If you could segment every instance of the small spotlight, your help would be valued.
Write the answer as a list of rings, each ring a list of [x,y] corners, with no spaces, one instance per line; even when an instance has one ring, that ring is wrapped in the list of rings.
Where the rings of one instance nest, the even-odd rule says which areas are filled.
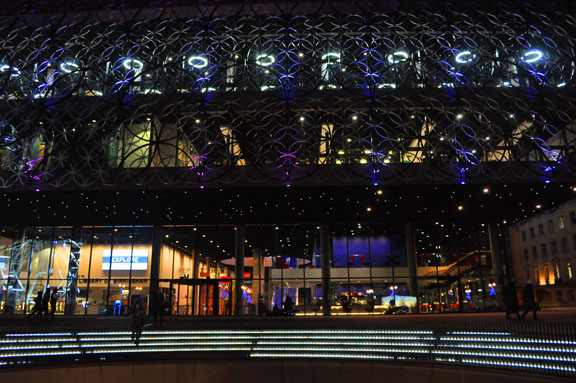
[[[456,115],[456,119],[459,120],[460,120],[465,116],[461,113],[460,113]]]
[[[484,194],[486,194],[490,192],[489,188],[484,188],[483,191]]]
[[[463,206],[461,205],[459,205],[458,208],[459,211],[462,211],[463,210]]]
[[[302,116],[298,119],[302,122],[305,121],[305,117]]]
[[[536,207],[536,209],[540,209],[543,207],[539,204],[537,204]]]
[[[372,211],[371,207],[367,207],[366,210],[367,212],[371,212]]]
[[[355,114],[353,117],[352,115],[352,120],[356,121],[358,118]]]
[[[377,193],[378,195],[382,195],[383,193],[383,191],[382,190],[378,190]]]

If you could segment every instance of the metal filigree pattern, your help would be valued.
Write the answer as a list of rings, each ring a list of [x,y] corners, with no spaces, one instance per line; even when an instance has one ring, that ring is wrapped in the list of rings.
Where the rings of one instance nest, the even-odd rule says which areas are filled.
[[[238,5],[117,11],[63,12],[55,16],[6,16],[0,24],[2,47],[0,51],[0,188],[164,184],[259,184],[269,180],[289,184],[295,182],[322,183],[335,178],[343,182],[416,181],[424,176],[432,180],[456,182],[478,179],[502,180],[514,173],[516,177],[543,180],[565,179],[574,175],[575,115],[576,19],[558,6],[539,9],[529,4],[495,8],[485,2],[468,2],[464,5],[415,3],[413,8],[330,2],[316,6],[281,3],[255,7]]]

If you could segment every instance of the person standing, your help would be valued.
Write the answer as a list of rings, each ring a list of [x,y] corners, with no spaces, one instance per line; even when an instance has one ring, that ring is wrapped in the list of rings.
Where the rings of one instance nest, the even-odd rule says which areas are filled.
[[[46,287],[46,288],[42,297],[42,299],[40,317],[49,315],[49,304],[51,293],[50,287]]]
[[[285,315],[289,316],[292,315],[292,310],[293,302],[291,296],[288,294],[285,299],[284,304],[284,309]]]
[[[522,316],[523,320],[525,318],[528,312],[533,311],[533,319],[537,321],[537,308],[535,300],[534,291],[532,285],[530,281],[528,281],[523,291],[524,308],[525,310]]]
[[[164,311],[167,305],[162,290],[159,288],[152,292],[151,297],[151,303],[150,310],[153,317],[153,324],[155,328],[161,328],[163,325],[163,321]]]
[[[57,303],[59,298],[58,292],[58,288],[57,287],[53,287],[52,290],[52,292],[50,296],[50,311],[49,316],[53,319],[55,314],[56,308]]]
[[[516,314],[518,320],[519,318],[520,320],[519,306],[517,293],[515,285],[513,283],[504,286],[504,296],[506,308],[506,319],[510,319],[510,314]]]
[[[145,312],[144,307],[140,299],[135,299],[132,305],[131,312],[131,329],[132,333],[131,338],[137,346],[139,343],[141,334],[143,329],[145,316]]]

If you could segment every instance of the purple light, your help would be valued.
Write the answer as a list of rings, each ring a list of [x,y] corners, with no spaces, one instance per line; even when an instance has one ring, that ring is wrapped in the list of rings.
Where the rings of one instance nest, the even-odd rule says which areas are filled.
[[[204,189],[204,185],[201,185],[200,188],[203,189]]]
[[[291,187],[291,184],[289,183],[285,185],[287,186],[285,187]]]

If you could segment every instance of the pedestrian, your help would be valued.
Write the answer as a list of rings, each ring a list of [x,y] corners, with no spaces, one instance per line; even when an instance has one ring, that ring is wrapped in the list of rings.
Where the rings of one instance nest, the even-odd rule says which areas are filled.
[[[291,296],[288,294],[285,299],[284,304],[284,309],[285,315],[289,316],[292,315],[292,310],[293,302]]]
[[[530,281],[528,281],[523,291],[524,308],[525,310],[522,316],[523,320],[525,318],[528,312],[533,311],[533,319],[537,321],[537,306],[535,300],[534,291],[532,285]]]
[[[41,316],[42,312],[42,307],[43,295],[42,290],[40,290],[34,300],[34,305],[31,313],[29,313],[27,317],[29,318],[36,314],[36,316]]]
[[[513,283],[506,285],[505,284],[503,294],[504,292],[504,297],[506,308],[506,319],[510,319],[510,314],[516,314],[518,320],[519,318],[520,320],[519,306],[517,293],[515,285]]]
[[[52,292],[50,296],[50,311],[49,315],[53,320],[56,310],[56,306],[59,298],[58,289],[57,287],[52,287]]]
[[[151,301],[150,310],[153,317],[153,324],[155,328],[161,328],[163,325],[163,321],[164,311],[167,305],[162,290],[159,288],[152,292],[151,297]]]
[[[51,292],[50,287],[46,287],[46,288],[42,297],[41,311],[39,316],[41,317],[44,316],[48,316],[49,314],[49,304]]]
[[[139,344],[140,338],[143,328],[144,324],[145,312],[144,307],[142,303],[139,299],[135,299],[132,306],[131,311],[131,329],[132,333],[131,338],[137,346]]]

